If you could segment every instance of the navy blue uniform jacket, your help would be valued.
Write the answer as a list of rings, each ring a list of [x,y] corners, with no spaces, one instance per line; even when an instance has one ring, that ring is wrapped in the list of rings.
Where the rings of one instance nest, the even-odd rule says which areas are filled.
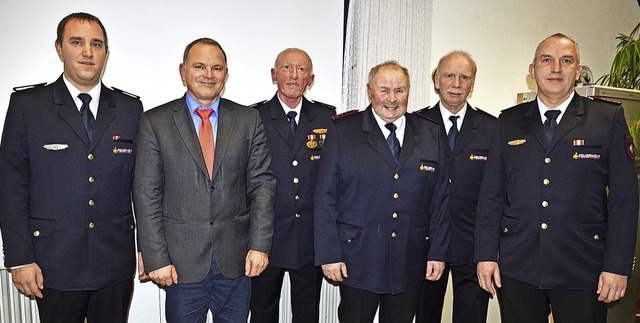
[[[93,129],[93,142],[89,142],[80,114],[61,76],[55,83],[13,93],[10,100],[0,148],[0,218],[6,267],[10,267],[36,262],[43,271],[45,287],[61,290],[95,290],[133,277],[135,269],[134,221],[131,202],[131,191],[138,123],[142,108],[140,100],[102,86],[97,117]]]
[[[348,286],[383,294],[396,294],[417,286],[425,280],[427,260],[445,261],[449,237],[448,198],[448,178],[446,172],[446,161],[441,130],[435,122],[414,114],[406,114],[406,126],[398,164],[396,165],[382,132],[374,118],[370,105],[366,110],[336,119],[325,144],[315,195],[315,235],[316,265],[345,262],[348,274],[343,283]]]
[[[324,141],[328,135],[327,131],[331,122],[331,117],[335,114],[335,110],[327,106],[312,102],[303,97],[300,116],[295,136],[293,135],[286,115],[276,94],[271,100],[255,106],[262,118],[269,147],[272,157],[272,169],[277,179],[274,218],[274,231],[271,254],[269,265],[282,268],[297,269],[313,264],[314,260],[313,201],[313,194],[317,172],[320,163]]]
[[[444,149],[447,154],[448,165],[447,169],[450,180],[449,190],[450,194],[449,210],[451,218],[451,239],[448,260],[452,266],[473,263],[474,242],[473,238],[477,204],[482,178],[487,160],[491,139],[497,122],[495,117],[481,110],[472,108],[468,103],[467,108],[461,128],[456,140],[453,153],[448,149]],[[417,111],[440,123],[441,135],[447,136],[438,102],[433,108],[427,108]]]
[[[624,117],[622,107],[598,102],[574,94],[573,98],[557,126],[550,144],[546,143],[537,101],[524,103],[503,111],[499,117],[497,132],[493,139],[479,200],[476,228],[475,261],[498,261],[502,275],[546,289],[593,289],[597,287],[599,274],[603,271],[630,276],[635,248],[638,208],[638,190],[632,144]]]

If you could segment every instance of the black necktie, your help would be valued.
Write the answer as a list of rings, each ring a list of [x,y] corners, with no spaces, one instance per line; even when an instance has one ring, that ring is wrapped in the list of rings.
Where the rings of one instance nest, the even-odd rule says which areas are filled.
[[[391,132],[387,139],[387,143],[395,160],[396,164],[398,163],[400,151],[400,144],[398,139],[396,135],[396,128],[395,124],[391,123],[389,123],[384,126]]]
[[[449,117],[449,118],[452,123],[452,126],[449,130],[448,134],[448,138],[449,144],[451,151],[453,151],[455,143],[456,138],[458,133],[457,120],[460,117],[458,116],[453,115]]]
[[[557,121],[556,120],[559,115],[561,112],[558,110],[549,110],[545,112],[546,119],[543,126],[545,135],[547,140],[547,143],[550,143],[557,125]]]
[[[287,119],[288,117],[290,127],[292,132],[293,133],[295,134],[297,128],[297,124],[296,123],[295,118],[297,114],[295,111],[291,111],[287,113]]]
[[[94,116],[89,108],[89,104],[93,98],[89,94],[83,93],[79,93],[78,97],[83,103],[81,107],[80,112],[84,126],[86,130],[90,142],[92,139],[92,127],[95,120]]]

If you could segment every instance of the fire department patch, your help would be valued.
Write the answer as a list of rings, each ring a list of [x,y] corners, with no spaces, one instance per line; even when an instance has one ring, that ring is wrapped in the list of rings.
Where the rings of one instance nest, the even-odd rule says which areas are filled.
[[[635,150],[633,142],[633,138],[630,135],[626,134],[625,133],[625,138],[626,152],[629,158],[633,160],[635,159]]]

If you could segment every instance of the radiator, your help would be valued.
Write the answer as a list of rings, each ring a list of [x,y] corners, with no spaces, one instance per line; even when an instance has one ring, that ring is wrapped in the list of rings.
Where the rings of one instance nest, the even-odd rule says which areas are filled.
[[[14,286],[11,280],[11,276],[6,269],[0,269],[0,295],[1,299],[0,314],[0,323],[39,323],[40,321],[38,315],[36,302],[20,294]]]

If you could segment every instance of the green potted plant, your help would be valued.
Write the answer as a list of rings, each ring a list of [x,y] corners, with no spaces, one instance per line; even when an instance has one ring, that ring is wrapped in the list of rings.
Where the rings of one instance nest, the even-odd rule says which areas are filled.
[[[616,54],[613,60],[610,73],[604,75],[597,80],[597,83],[607,86],[630,89],[640,90],[640,22],[629,35],[620,34],[615,38],[619,40],[617,47]]]

